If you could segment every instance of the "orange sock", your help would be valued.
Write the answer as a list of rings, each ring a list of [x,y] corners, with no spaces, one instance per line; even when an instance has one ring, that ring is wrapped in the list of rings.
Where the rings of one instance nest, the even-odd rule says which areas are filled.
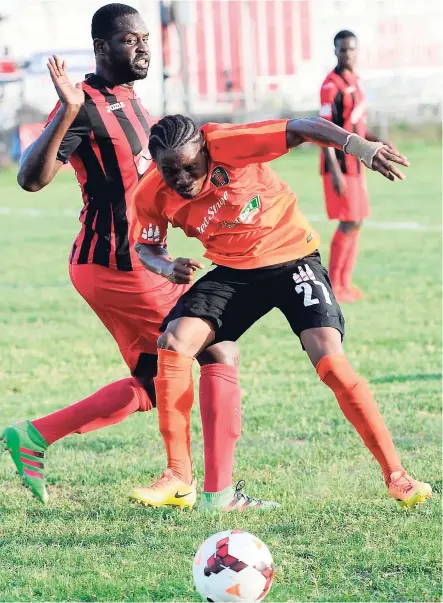
[[[340,354],[330,354],[323,357],[316,366],[316,370],[321,380],[332,389],[343,413],[361,436],[365,444],[379,463],[383,472],[385,482],[388,483],[391,473],[403,470],[400,460],[387,427],[383,420],[371,391],[366,381],[354,371],[346,357]]]
[[[194,358],[185,356],[169,350],[158,349],[158,374],[155,380],[159,426],[164,442],[167,455],[168,466],[178,478],[188,484],[192,483],[192,466],[190,446],[190,415],[194,397],[194,388],[192,376],[192,366]]]
[[[332,239],[330,247],[329,274],[334,292],[338,291],[341,287],[341,277],[344,265],[345,265],[349,247],[351,243],[351,239],[348,234],[337,228],[333,238]]]
[[[360,231],[361,230],[357,229],[350,232],[347,236],[350,242],[347,250],[347,254],[341,271],[341,287],[346,290],[350,290],[352,283],[352,277],[357,261],[359,242],[360,235]]]
[[[136,378],[126,378],[107,385],[87,398],[44,417],[31,421],[34,426],[49,444],[74,433],[82,434],[121,422],[130,415],[138,411],[147,411],[152,409],[152,404],[147,393]]]

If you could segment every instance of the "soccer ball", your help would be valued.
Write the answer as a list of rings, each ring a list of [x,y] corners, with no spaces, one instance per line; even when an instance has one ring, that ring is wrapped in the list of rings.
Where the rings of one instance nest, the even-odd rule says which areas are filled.
[[[195,556],[193,564],[193,574],[195,586],[200,595],[206,600],[212,602],[252,602],[262,600],[270,589],[274,575],[274,569],[272,557],[268,548],[260,539],[246,532],[239,530],[228,530],[209,537],[200,547]]]

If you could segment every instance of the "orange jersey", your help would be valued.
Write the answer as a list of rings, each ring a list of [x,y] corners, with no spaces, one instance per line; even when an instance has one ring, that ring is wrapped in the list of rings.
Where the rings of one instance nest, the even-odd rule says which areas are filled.
[[[188,237],[197,237],[206,249],[205,256],[216,264],[241,269],[251,269],[278,264],[306,256],[318,248],[319,238],[299,209],[296,196],[266,163],[287,153],[286,138],[287,120],[274,120],[259,123],[239,125],[210,123],[203,126],[202,131],[209,153],[209,164],[208,175],[200,194],[189,200],[183,199],[166,184],[157,168],[152,169],[142,178],[133,195],[134,212],[137,218],[134,235],[140,243],[165,244],[168,224],[182,229]]]

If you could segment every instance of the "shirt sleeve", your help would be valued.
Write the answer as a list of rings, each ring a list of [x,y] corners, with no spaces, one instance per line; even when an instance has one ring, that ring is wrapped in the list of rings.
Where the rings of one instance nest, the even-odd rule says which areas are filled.
[[[162,215],[158,209],[159,205],[158,194],[155,186],[151,185],[151,176],[149,171],[145,178],[140,181],[132,197],[132,205],[134,220],[134,239],[140,243],[166,246],[168,222]]]
[[[81,109],[66,133],[60,145],[57,155],[57,159],[65,164],[69,161],[70,156],[74,153],[84,139],[90,138],[91,126],[90,121],[85,108],[81,106]],[[45,127],[47,127],[55,116],[61,105],[60,101],[59,101],[49,116]]]
[[[261,163],[271,161],[288,153],[286,137],[287,119],[279,119],[240,125],[234,124],[208,124],[203,128],[210,155],[213,161],[217,161],[238,167],[244,167],[251,163]]]
[[[337,94],[338,90],[335,84],[332,81],[328,80],[323,83],[320,92],[320,107],[319,116],[330,121],[334,121],[333,117],[334,115],[334,110],[335,98]]]

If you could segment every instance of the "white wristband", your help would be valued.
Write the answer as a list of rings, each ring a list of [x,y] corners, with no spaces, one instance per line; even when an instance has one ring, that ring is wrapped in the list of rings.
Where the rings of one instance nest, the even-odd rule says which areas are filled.
[[[372,169],[372,162],[377,152],[384,144],[380,142],[374,142],[368,141],[356,134],[352,133],[348,137],[346,142],[343,147],[344,152],[354,156],[365,164],[368,168]]]

